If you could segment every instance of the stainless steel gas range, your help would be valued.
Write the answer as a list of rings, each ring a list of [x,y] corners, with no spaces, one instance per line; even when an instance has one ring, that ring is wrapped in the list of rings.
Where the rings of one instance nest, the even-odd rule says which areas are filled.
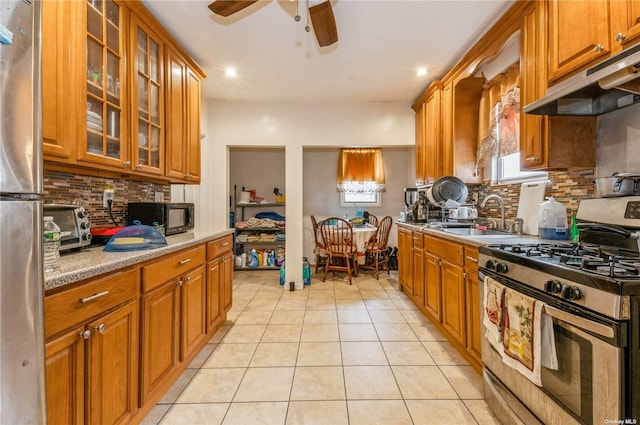
[[[509,346],[505,337],[497,343],[483,323],[482,356],[484,367],[485,399],[496,415],[506,424],[636,424],[640,419],[640,246],[640,197],[615,198],[602,198],[582,201],[577,214],[581,231],[579,243],[568,242],[503,245],[488,245],[479,248],[480,278],[485,284],[483,290],[488,292],[489,282],[504,289],[504,293],[515,294],[540,305],[539,316],[548,320],[547,334],[555,347],[553,367],[539,366],[539,381],[535,382],[511,366],[501,349]],[[504,335],[508,313],[496,327]],[[482,307],[485,320],[492,314],[486,301]],[[537,352],[540,358],[549,353]]]

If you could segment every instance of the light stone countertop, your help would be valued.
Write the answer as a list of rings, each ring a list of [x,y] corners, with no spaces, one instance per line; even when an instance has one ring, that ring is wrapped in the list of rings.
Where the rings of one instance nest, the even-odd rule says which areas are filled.
[[[234,233],[234,229],[224,229],[219,231],[207,232],[191,231],[166,237],[168,245],[164,247],[154,249],[128,252],[104,252],[104,246],[91,246],[79,251],[65,252],[61,253],[61,266],[59,271],[44,274],[44,287],[46,291],[116,270],[152,259],[215,239]]]
[[[420,231],[425,234],[442,238],[477,247],[485,245],[496,244],[529,244],[547,241],[536,236],[528,235],[521,235],[521,236],[506,234],[503,236],[493,236],[489,237],[485,236],[463,235],[454,234],[446,232],[437,228],[426,227],[421,224],[417,224],[398,222],[396,224],[416,231]],[[557,243],[562,241],[549,241]]]

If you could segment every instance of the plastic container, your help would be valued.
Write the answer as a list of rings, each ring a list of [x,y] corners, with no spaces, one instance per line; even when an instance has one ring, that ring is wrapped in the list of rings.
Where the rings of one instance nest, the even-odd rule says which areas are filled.
[[[560,240],[564,240],[569,239],[570,235],[569,229],[567,223],[567,211],[565,207],[562,203],[555,201],[554,197],[549,197],[547,201],[540,204],[538,225],[539,235],[541,239]]]
[[[133,225],[124,228],[113,235],[105,246],[104,251],[109,252],[123,252],[145,250],[154,249],[167,246],[167,241],[160,231],[156,227],[145,225]]]
[[[258,254],[256,250],[252,249],[248,257],[248,264],[247,264],[249,268],[256,268],[260,265]]]
[[[57,224],[53,221],[53,217],[47,215],[44,219],[43,233],[44,237],[44,272],[53,272],[59,270],[60,266],[60,256],[59,252],[60,242],[60,234],[61,230]]]
[[[310,277],[311,271],[310,264],[307,258],[303,256],[303,282],[304,286],[306,286],[310,285]]]
[[[279,273],[279,282],[281,286],[284,286],[285,280],[286,269],[285,268],[285,264],[286,263],[282,262]]]

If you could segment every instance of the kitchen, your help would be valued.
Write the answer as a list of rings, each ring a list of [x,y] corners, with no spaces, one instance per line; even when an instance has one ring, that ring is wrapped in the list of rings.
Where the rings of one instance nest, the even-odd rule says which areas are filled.
[[[353,145],[353,139],[367,140],[366,146],[374,141],[381,146],[393,146],[399,142],[398,151],[410,159],[404,162],[412,165],[402,170],[406,181],[397,188],[412,185],[413,150],[403,148],[412,144],[414,138],[413,127],[414,113],[404,104],[389,103],[368,105],[331,105],[330,110],[319,105],[294,105],[283,103],[265,103],[254,105],[248,103],[211,100],[202,104],[203,152],[203,158],[212,158],[202,170],[202,184],[198,186],[175,186],[167,197],[174,201],[194,201],[198,205],[200,229],[214,231],[227,225],[228,211],[217,206],[227,205],[232,182],[227,181],[227,146],[285,146],[285,184],[287,196],[288,234],[287,247],[289,252],[300,253],[308,252],[303,230],[308,221],[305,215],[304,195],[308,192],[300,176],[305,176],[305,156],[315,153],[304,146],[326,146],[328,139],[336,146]],[[584,183],[594,176],[610,175],[613,171],[632,172],[637,161],[637,125],[634,118],[638,111],[637,105],[599,118],[597,145],[597,160],[594,174],[553,172],[551,178],[558,191],[571,192],[569,181],[576,180],[581,187],[589,187]],[[166,193],[165,185],[143,186],[146,201],[158,191]],[[294,253],[288,280],[301,281]],[[287,141],[301,133],[310,135],[305,145]],[[271,121],[264,122],[260,113],[266,109],[272,112]],[[569,206],[575,207],[578,201],[567,197],[562,200]],[[403,205],[398,193],[394,202],[397,210]],[[593,188],[584,193],[585,199],[593,195]],[[140,190],[136,184],[132,184],[135,193]],[[251,132],[252,128],[264,129],[259,132]],[[213,140],[226,140],[218,145]],[[206,182],[216,182],[209,188]],[[286,135],[277,134],[278,129]]]

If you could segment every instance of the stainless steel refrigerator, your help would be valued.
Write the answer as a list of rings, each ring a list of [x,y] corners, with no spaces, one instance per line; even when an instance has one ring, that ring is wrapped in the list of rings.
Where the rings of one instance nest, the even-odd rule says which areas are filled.
[[[39,1],[1,0],[0,5],[0,278],[0,424],[46,424],[44,364],[43,307],[43,285],[42,184],[40,42],[41,10]]]

